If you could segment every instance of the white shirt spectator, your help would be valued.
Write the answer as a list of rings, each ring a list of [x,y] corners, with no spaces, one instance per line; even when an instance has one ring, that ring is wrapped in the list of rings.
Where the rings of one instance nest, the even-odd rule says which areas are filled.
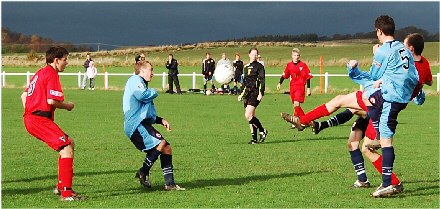
[[[94,62],[92,61],[90,61],[89,66],[87,69],[86,74],[88,78],[95,78],[97,74],[97,69],[98,68],[94,67]]]

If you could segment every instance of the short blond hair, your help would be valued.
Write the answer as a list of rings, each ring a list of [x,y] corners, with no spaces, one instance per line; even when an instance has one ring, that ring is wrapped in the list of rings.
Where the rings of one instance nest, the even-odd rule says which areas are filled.
[[[137,75],[139,74],[141,69],[146,68],[148,68],[150,65],[150,68],[153,68],[153,65],[148,61],[140,60],[142,61],[137,62],[135,65],[134,69],[134,73]]]
[[[293,48],[292,51],[292,53],[295,52],[299,54],[300,54],[300,50],[297,48]]]

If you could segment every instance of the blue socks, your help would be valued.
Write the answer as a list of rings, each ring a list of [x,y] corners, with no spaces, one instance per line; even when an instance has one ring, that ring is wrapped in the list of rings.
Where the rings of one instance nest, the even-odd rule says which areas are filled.
[[[358,180],[364,182],[365,182],[368,180],[365,169],[364,163],[364,159],[360,150],[361,149],[357,149],[353,151],[350,151],[351,159],[355,170],[358,176]]]
[[[383,157],[382,168],[382,179],[383,181],[382,186],[385,187],[390,186],[392,182],[392,178],[393,166],[395,158],[394,147],[383,147],[382,150]]]

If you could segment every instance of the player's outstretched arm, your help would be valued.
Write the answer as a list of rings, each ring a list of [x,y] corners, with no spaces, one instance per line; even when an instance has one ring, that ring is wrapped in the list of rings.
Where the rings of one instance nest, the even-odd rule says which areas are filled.
[[[69,111],[71,111],[74,107],[74,103],[72,102],[63,102],[52,99],[47,99],[47,103],[52,106],[59,109],[65,109]]]

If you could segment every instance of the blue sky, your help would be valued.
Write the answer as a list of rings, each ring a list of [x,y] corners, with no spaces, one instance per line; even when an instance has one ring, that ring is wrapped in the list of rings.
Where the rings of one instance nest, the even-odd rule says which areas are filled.
[[[373,31],[376,17],[383,14],[391,15],[395,20],[398,29],[412,25],[436,34],[439,30],[439,2],[328,2],[230,2],[8,2],[2,1],[2,26],[7,27],[16,32],[24,33],[29,35],[36,34],[59,41],[66,41],[76,43],[102,43],[125,46],[136,45],[155,45],[189,43],[194,43],[269,34],[276,35],[311,33],[315,33],[319,36]]]

